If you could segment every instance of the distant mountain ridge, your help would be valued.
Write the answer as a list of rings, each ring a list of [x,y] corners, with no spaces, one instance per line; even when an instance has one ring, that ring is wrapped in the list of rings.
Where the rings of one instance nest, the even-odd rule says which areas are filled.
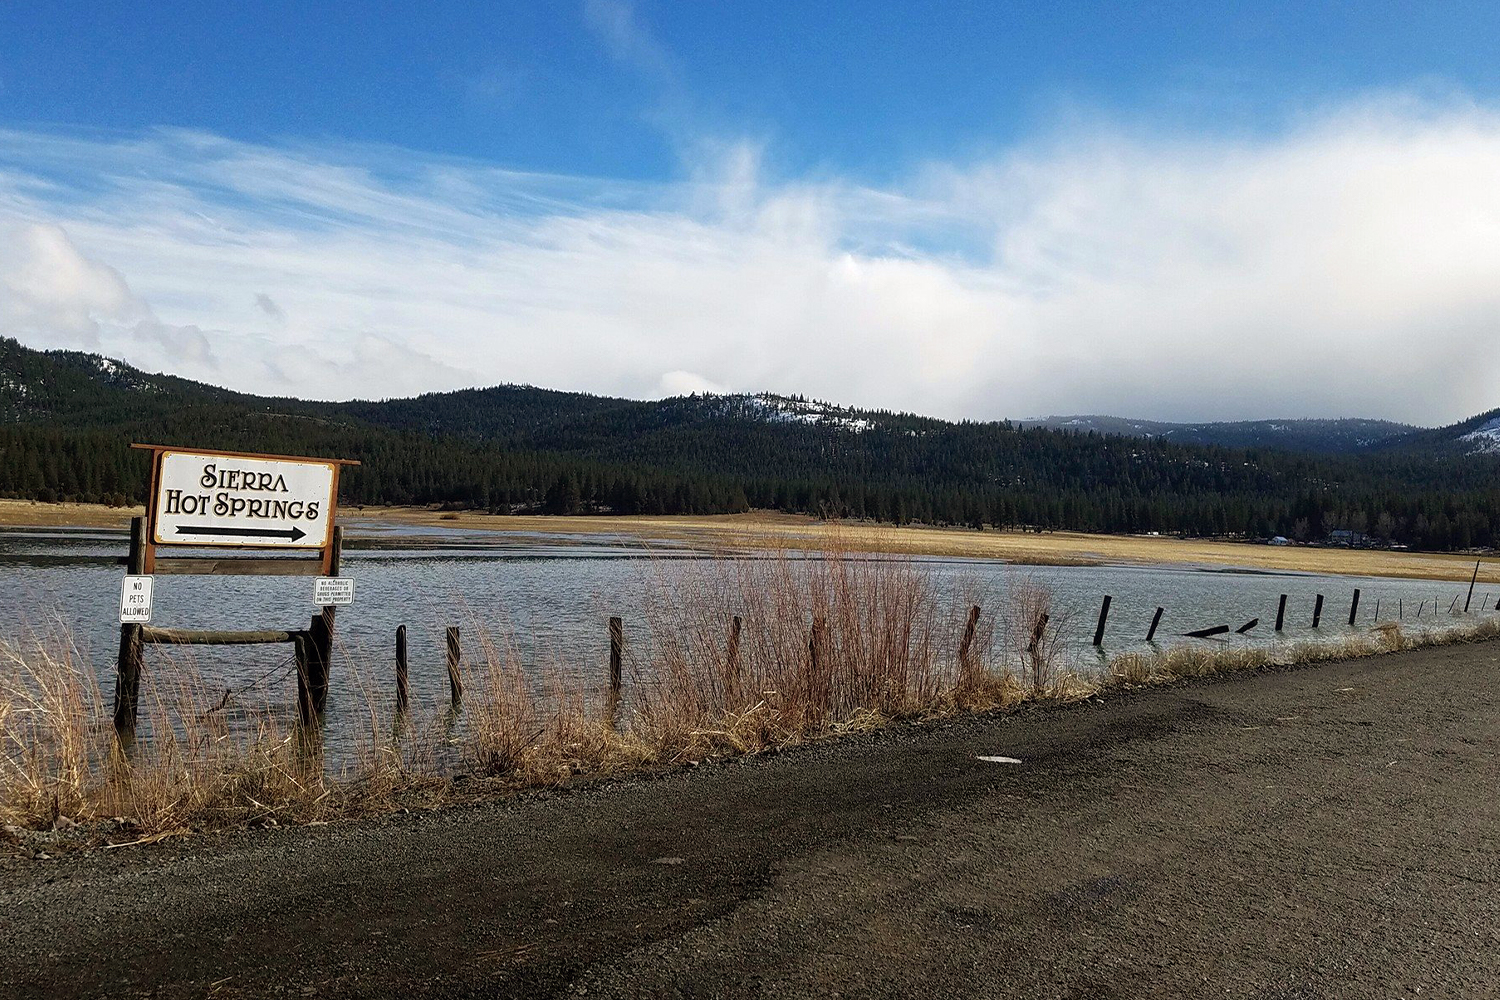
[[[340,482],[346,503],[442,504],[507,512],[721,513],[758,508],[882,521],[1115,532],[1150,531],[1317,540],[1339,527],[1386,542],[1440,549],[1493,545],[1500,536],[1500,410],[1449,427],[1425,430],[1384,421],[1261,421],[1183,425],[1092,416],[1013,422],[954,421],[773,394],[693,395],[646,402],[511,384],[395,399],[322,402],[245,394],[79,352],[37,351],[0,337],[0,495],[38,499],[139,500],[146,475],[131,441],[360,459]]]
[[[1123,418],[1101,415],[1073,415],[1019,420],[1018,425],[1155,438],[1193,444],[1246,448],[1268,447],[1310,453],[1343,454],[1400,446],[1409,436],[1425,429],[1396,422],[1366,418],[1251,420],[1246,421],[1183,423]]]
[[[610,414],[658,412],[661,422],[718,419],[803,425],[858,432],[879,428],[913,434],[956,424],[952,421],[889,410],[869,410],[774,393],[706,394],[645,401],[508,384],[384,400],[328,403],[247,394],[165,374],[146,373],[120,361],[78,351],[34,351],[9,338],[0,338],[0,417],[11,420],[77,416],[73,404],[96,386],[124,391],[100,412],[96,398],[86,410],[91,422],[111,412],[134,410],[145,396],[165,400],[232,401],[329,417],[342,416],[383,426],[462,436],[511,438],[565,425],[581,426]],[[1310,454],[1349,454],[1414,447],[1447,449],[1478,454],[1500,454],[1500,408],[1447,427],[1423,428],[1392,421],[1364,418],[1302,418],[1235,421],[1172,422],[1094,414],[1053,416],[993,422],[1003,425],[1231,448],[1270,448]]]

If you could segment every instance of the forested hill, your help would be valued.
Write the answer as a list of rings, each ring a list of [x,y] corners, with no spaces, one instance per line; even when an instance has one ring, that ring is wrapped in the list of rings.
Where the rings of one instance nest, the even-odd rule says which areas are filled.
[[[1304,452],[1336,454],[1399,448],[1413,443],[1413,435],[1427,432],[1413,426],[1389,421],[1353,418],[1335,419],[1293,419],[1190,423],[1174,423],[1094,415],[1060,416],[1018,421],[1024,426],[1164,439],[1179,443],[1217,445],[1244,448],[1268,448]]]
[[[145,459],[127,448],[130,441],[355,458],[365,463],[343,479],[344,503],[446,503],[515,512],[716,513],[761,508],[883,520],[1034,528],[1319,538],[1340,527],[1370,533],[1382,540],[1440,549],[1492,545],[1500,535],[1500,460],[1438,436],[1417,446],[1350,455],[1319,455],[987,423],[953,423],[905,414],[855,410],[775,396],[702,396],[643,402],[509,385],[381,402],[319,403],[251,396],[168,376],[150,374],[87,353],[39,352],[0,338],[0,493],[15,497],[116,502],[139,499],[145,488]]]

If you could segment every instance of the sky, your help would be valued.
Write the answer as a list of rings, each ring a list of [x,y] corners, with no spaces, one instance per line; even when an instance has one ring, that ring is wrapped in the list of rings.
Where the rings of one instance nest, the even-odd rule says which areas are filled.
[[[509,382],[646,399],[698,391],[797,393],[835,402],[972,420],[1095,412],[1168,420],[1371,416],[1436,426],[1500,404],[1500,14],[1489,4],[756,2],[591,0],[526,3],[37,3],[0,5],[0,332],[35,347],[80,349],[246,391],[317,398],[378,398]]]

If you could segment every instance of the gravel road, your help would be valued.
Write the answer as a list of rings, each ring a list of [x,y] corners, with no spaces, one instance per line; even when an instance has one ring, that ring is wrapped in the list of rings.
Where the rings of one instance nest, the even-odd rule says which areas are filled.
[[[1429,650],[1111,697],[1101,702],[891,729],[811,748],[575,792],[370,822],[238,833],[45,861],[0,861],[0,996],[9,997],[463,997],[1192,997],[1327,998],[1500,996],[1500,642]]]

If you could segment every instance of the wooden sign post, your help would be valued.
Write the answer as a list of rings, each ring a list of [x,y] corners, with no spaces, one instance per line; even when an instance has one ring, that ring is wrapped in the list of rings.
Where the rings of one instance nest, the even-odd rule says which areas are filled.
[[[338,577],[343,532],[335,523],[340,468],[355,461],[134,444],[152,453],[146,517],[133,519],[127,577],[184,574],[207,575],[286,575]],[[299,713],[303,722],[312,722],[325,710],[333,641],[334,607],[324,606],[306,630],[212,631],[161,628],[140,622],[140,611],[127,621],[124,603],[113,722],[122,736],[134,732],[144,645],[156,643],[218,645],[289,642],[296,651]],[[276,551],[312,556],[167,557],[174,548]]]

